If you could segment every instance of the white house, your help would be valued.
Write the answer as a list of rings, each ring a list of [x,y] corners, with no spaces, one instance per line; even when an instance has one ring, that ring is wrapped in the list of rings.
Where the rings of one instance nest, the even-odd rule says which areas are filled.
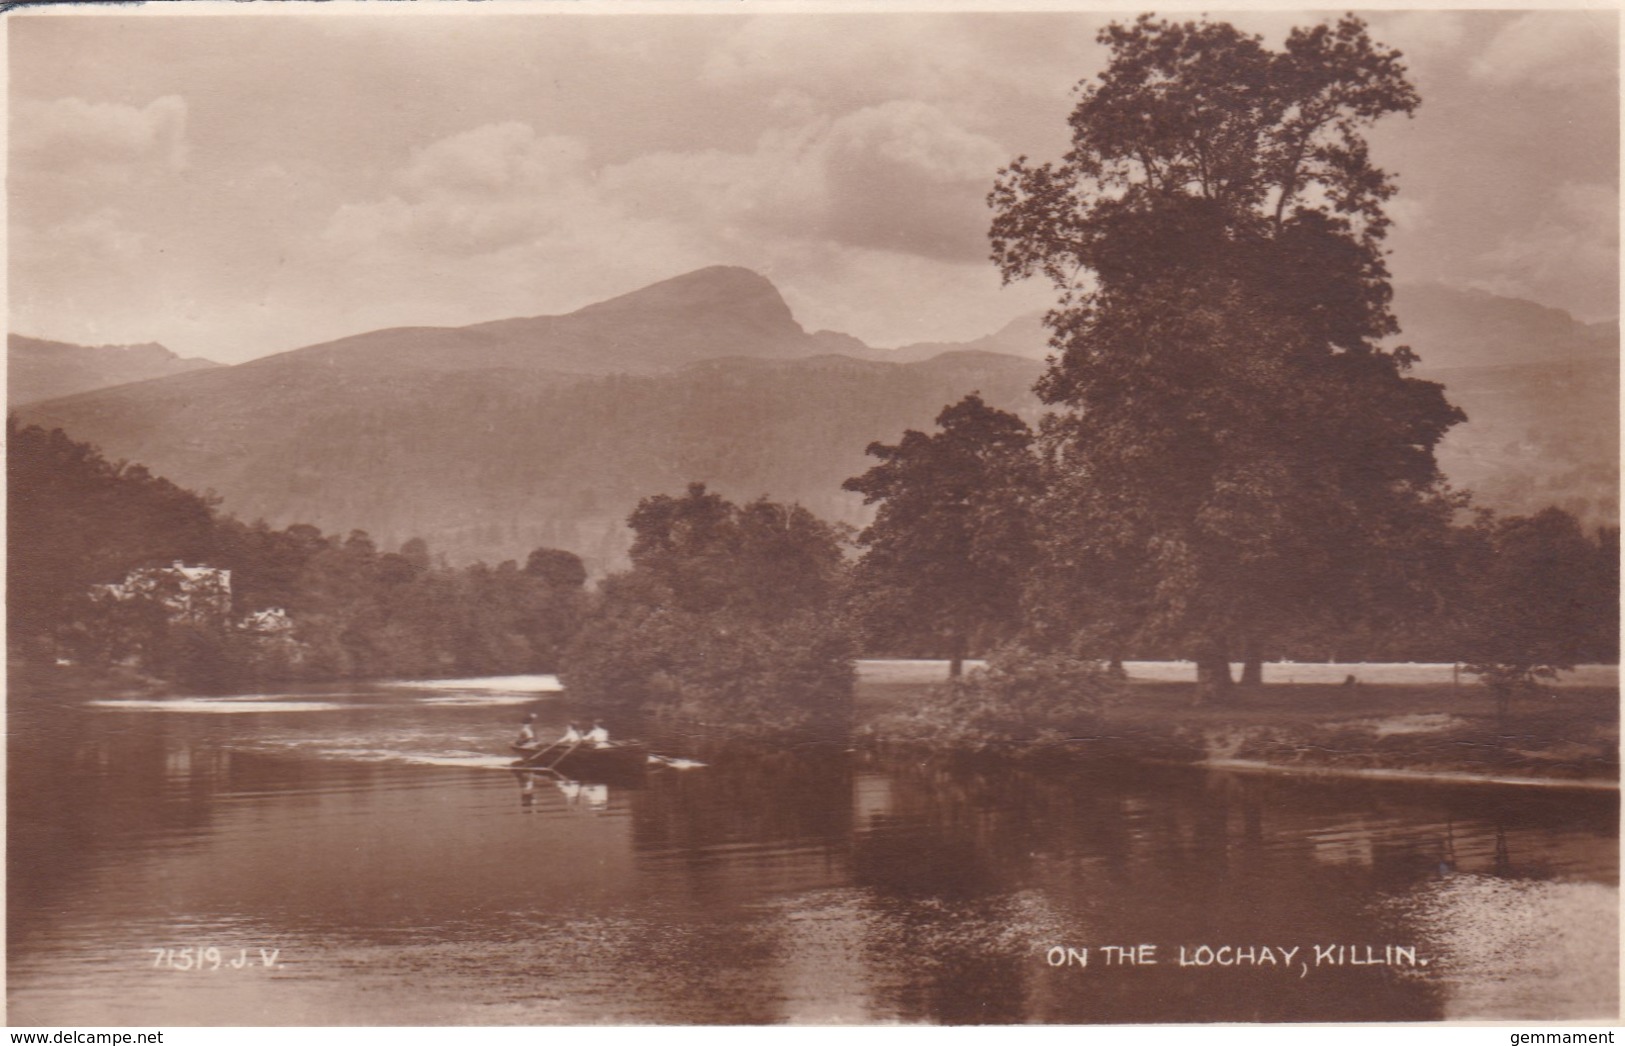
[[[154,600],[165,608],[171,623],[211,624],[224,622],[231,613],[231,571],[207,566],[189,566],[177,559],[170,567],[143,568],[130,572],[121,583],[93,586],[92,597],[119,601]]]

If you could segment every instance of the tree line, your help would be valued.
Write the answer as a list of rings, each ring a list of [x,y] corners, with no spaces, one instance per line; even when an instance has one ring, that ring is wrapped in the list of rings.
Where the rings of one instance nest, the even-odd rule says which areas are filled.
[[[1383,245],[1395,179],[1374,163],[1364,132],[1381,119],[1412,114],[1421,102],[1397,52],[1373,40],[1357,16],[1291,31],[1279,51],[1225,23],[1164,21],[1148,15],[1101,30],[1106,68],[1079,88],[1070,149],[1059,162],[1012,161],[990,191],[992,258],[1006,281],[1046,278],[1058,292],[1046,321],[1053,355],[1035,390],[1050,409],[1037,429],[971,395],[941,412],[937,431],[867,448],[880,463],[844,484],[877,509],[845,588],[844,617],[861,651],[946,656],[956,676],[967,653],[993,653],[993,669],[950,696],[949,710],[997,724],[1012,703],[1041,707],[1066,689],[1088,702],[1101,692],[1095,667],[1137,657],[1195,661],[1199,701],[1228,702],[1236,694],[1231,662],[1243,662],[1242,685],[1260,683],[1265,658],[1465,661],[1502,696],[1580,660],[1617,660],[1618,529],[1591,536],[1560,509],[1499,521],[1447,484],[1434,456],[1442,438],[1466,419],[1439,384],[1410,376],[1415,353],[1390,341],[1398,333]],[[641,528],[625,606],[644,615],[628,651],[682,646],[648,632],[684,583],[655,561]],[[672,661],[646,668],[667,695],[707,671]],[[698,617],[681,628],[691,635],[732,636],[724,617]],[[733,557],[694,554],[747,586]],[[691,490],[692,511],[713,502]]]
[[[56,431],[8,421],[8,643],[14,657],[33,661],[61,659],[89,666],[123,666],[191,688],[224,689],[266,681],[497,674],[553,670],[582,619],[586,571],[573,552],[537,548],[526,561],[453,568],[436,561],[422,539],[407,540],[397,551],[382,551],[362,530],[334,536],[302,523],[278,529],[225,516],[214,502],[134,465],[107,461],[97,450]],[[178,617],[164,601],[179,595],[182,579],[165,568],[176,562],[230,571],[231,614]],[[98,586],[118,585],[136,570],[171,588],[140,599],[109,599]],[[259,611],[280,611],[286,628],[250,628],[249,618]]]
[[[1189,588],[1144,586],[1142,561],[1076,555],[1071,513],[1057,512],[1058,490],[1071,477],[1039,451],[1041,441],[1021,418],[986,405],[974,394],[942,411],[935,433],[907,432],[897,445],[874,444],[868,449],[882,462],[846,484],[878,506],[874,523],[856,537],[863,553],[853,566],[848,602],[851,625],[867,653],[948,658],[954,676],[967,653],[982,656],[1011,641],[1036,651],[1100,661],[1188,659],[1212,638],[1205,631],[1172,629],[1160,601],[1204,601],[1217,596],[1200,590],[1201,576],[1180,575]],[[1498,517],[1490,511],[1429,511],[1386,534],[1383,561],[1370,569],[1388,584],[1368,583],[1355,593],[1304,589],[1298,620],[1251,631],[1241,682],[1257,682],[1262,660],[1459,662],[1483,665],[1509,660],[1569,667],[1576,663],[1618,661],[1618,527],[1587,533],[1573,515],[1554,507],[1527,517]]]
[[[1447,485],[1434,456],[1441,439],[1466,418],[1439,384],[1410,376],[1415,353],[1400,344],[1383,244],[1395,179],[1374,163],[1363,132],[1382,118],[1411,115],[1421,103],[1397,51],[1373,41],[1357,16],[1291,31],[1279,51],[1225,23],[1165,21],[1149,15],[1100,30],[1109,59],[1099,76],[1079,86],[1069,150],[1059,162],[1011,161],[990,191],[992,259],[1007,282],[1041,277],[1056,287],[1058,304],[1046,316],[1053,351],[1036,391],[1049,409],[1037,431],[971,397],[941,414],[938,433],[869,448],[882,463],[846,484],[879,509],[856,574],[868,629],[880,639],[926,629],[954,662],[968,643],[1016,642],[1031,652],[1113,662],[1130,656],[1194,660],[1202,699],[1225,702],[1233,695],[1232,661],[1244,663],[1242,683],[1258,683],[1265,657],[1468,661],[1490,678],[1523,685],[1575,660],[1617,660],[1618,528],[1589,537],[1561,510],[1499,521]]]
[[[95,657],[135,656],[176,678],[244,672],[312,678],[560,669],[570,690],[599,705],[771,726],[810,722],[848,707],[854,654],[946,656],[956,676],[967,656],[991,654],[995,669],[958,696],[967,714],[1003,697],[1049,706],[1063,693],[1098,695],[1106,666],[1136,657],[1195,661],[1200,700],[1226,702],[1271,659],[1465,661],[1504,696],[1577,661],[1618,661],[1618,528],[1589,535],[1562,510],[1499,520],[1447,485],[1434,456],[1441,439],[1466,419],[1439,384],[1410,376],[1415,353],[1399,344],[1383,245],[1395,180],[1374,163],[1363,132],[1380,119],[1411,114],[1421,103],[1397,52],[1372,40],[1358,17],[1291,31],[1279,51],[1227,24],[1140,19],[1100,31],[1108,62],[1077,94],[1070,149],[1059,162],[1011,161],[990,192],[992,258],[1006,281],[1042,278],[1056,286],[1049,365],[1035,389],[1049,410],[1036,428],[972,395],[942,410],[935,430],[868,447],[878,464],[843,484],[876,510],[848,558],[848,534],[799,507],[762,499],[738,506],[696,484],[683,495],[646,497],[631,515],[630,567],[585,594],[579,559],[539,549],[525,566],[436,567],[420,541],[384,554],[364,535],[243,524],[137,466],[113,465],[58,433],[12,427],[12,635],[36,639],[71,622],[113,644]],[[131,566],[174,557],[230,568],[245,608],[283,607],[296,624],[296,645],[279,653],[238,633],[199,635],[95,618],[83,593]]]
[[[853,692],[855,655],[947,657],[994,656],[993,682],[1022,690],[1033,710],[1099,691],[1098,680],[1080,666],[1123,659],[1189,657],[1177,634],[1156,631],[1155,593],[1133,592],[1136,575],[1060,556],[1072,518],[1054,511],[1065,474],[1027,423],[970,395],[943,410],[933,433],[907,432],[897,445],[870,445],[878,464],[846,484],[878,507],[873,524],[858,535],[766,497],[739,506],[695,483],[683,495],[646,497],[631,515],[631,566],[588,592],[581,559],[566,550],[538,549],[525,562],[448,568],[417,538],[384,553],[360,530],[341,537],[301,523],[279,529],[222,515],[211,501],[51,430],[8,424],[8,632],[13,657],[127,665],[185,687],[223,689],[264,681],[563,672],[574,694],[607,710],[658,712],[760,727],[791,728],[845,715]],[[1464,661],[1498,682],[1587,661],[1617,661],[1618,529],[1587,535],[1569,514],[1551,508],[1530,518],[1423,516],[1389,549],[1404,584],[1363,594],[1358,615],[1310,614],[1254,647],[1254,656],[1297,659]],[[177,621],[158,600],[98,601],[95,587],[177,561],[231,570],[232,616]],[[252,613],[273,608],[286,614],[288,631],[265,633],[242,627]],[[969,721],[980,707],[960,697],[958,718]]]

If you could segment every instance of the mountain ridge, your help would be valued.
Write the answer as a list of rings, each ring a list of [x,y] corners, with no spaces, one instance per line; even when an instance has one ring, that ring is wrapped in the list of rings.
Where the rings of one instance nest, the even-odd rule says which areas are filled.
[[[181,357],[157,342],[126,345],[86,346],[12,333],[8,335],[8,365],[7,388],[8,408],[97,389],[223,366],[215,361],[194,357]]]
[[[871,441],[894,443],[906,428],[928,429],[941,408],[970,392],[1034,420],[1044,409],[1031,390],[1048,349],[1037,314],[1026,315],[977,340],[877,350],[838,332],[806,333],[769,280],[747,271],[716,266],[555,317],[529,317],[456,328],[397,328],[370,332],[258,360],[27,405],[22,420],[61,428],[193,489],[216,491],[228,511],[280,525],[307,521],[328,530],[366,529],[384,546],[421,536],[456,561],[518,559],[541,544],[577,551],[600,572],[623,561],[627,536],[623,520],[639,498],[703,481],[730,497],[796,499],[830,520],[862,526],[869,511],[839,483],[869,467],[863,451]],[[1473,420],[1453,431],[1438,452],[1449,476],[1501,511],[1529,511],[1557,502],[1595,523],[1617,521],[1617,345],[1557,310],[1517,302],[1491,311],[1523,326],[1504,332],[1483,366],[1417,368],[1420,377],[1442,379]],[[1424,358],[1458,359],[1480,320],[1450,310],[1486,311],[1477,299],[1437,292],[1419,326],[1440,344],[1416,343]]]
[[[824,343],[798,325],[776,287],[757,273],[736,267],[715,266],[698,270],[562,314],[490,320],[459,327],[399,327],[366,332],[249,361],[244,367],[282,368],[318,361],[329,367],[411,367],[428,370],[462,370],[503,367],[594,374],[660,372],[713,356],[742,355],[796,356],[809,354],[811,345]]]

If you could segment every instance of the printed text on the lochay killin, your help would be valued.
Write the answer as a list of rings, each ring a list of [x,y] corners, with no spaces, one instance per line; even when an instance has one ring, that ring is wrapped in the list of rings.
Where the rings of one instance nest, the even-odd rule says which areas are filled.
[[[1090,971],[1158,966],[1185,969],[1276,970],[1306,978],[1312,970],[1343,969],[1378,966],[1413,968],[1429,967],[1429,958],[1419,957],[1415,946],[1390,944],[1230,945],[1186,944],[1169,946],[1141,944],[1133,945],[1050,946],[1043,954],[1048,966]]]

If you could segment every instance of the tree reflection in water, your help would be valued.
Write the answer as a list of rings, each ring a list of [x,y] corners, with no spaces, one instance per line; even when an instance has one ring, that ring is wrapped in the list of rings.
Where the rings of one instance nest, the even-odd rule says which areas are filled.
[[[284,716],[90,712],[78,707],[12,710],[10,1002],[42,1023],[105,998],[128,1020],[231,1023],[251,1004],[260,1023],[296,1013],[343,1021],[641,1023],[1354,1021],[1595,1016],[1617,1009],[1617,796],[1552,789],[1426,786],[1212,773],[1179,767],[945,758],[854,749],[843,741],[767,742],[650,730],[653,748],[705,764],[692,770],[653,769],[638,786],[411,762],[416,753],[455,761],[489,731],[494,714],[358,694],[353,709]],[[140,995],[152,974],[137,967],[87,965],[111,939],[168,939],[178,926],[206,927],[225,944],[271,942],[306,964],[307,978],[266,981],[240,997],[229,981],[167,997]],[[1300,962],[1316,946],[1413,946],[1429,966],[1179,966],[1180,947],[1298,947]],[[1156,945],[1157,965],[1106,965],[1103,946]],[[1053,947],[1090,950],[1088,968],[1049,965]]]
[[[725,907],[749,896],[796,895],[799,918],[849,924],[842,968],[859,962],[865,1014],[887,1019],[951,1022],[1342,1021],[1439,1019],[1446,1011],[1446,985],[1422,971],[1378,964],[1313,966],[1313,945],[1373,946],[1427,946],[1394,899],[1408,896],[1449,871],[1508,875],[1512,840],[1558,810],[1571,825],[1577,817],[1604,845],[1618,833],[1607,804],[1569,796],[1538,799],[1494,789],[1422,789],[1114,765],[1089,767],[881,755],[814,745],[767,751],[748,745],[713,753],[706,773],[667,782],[640,797],[633,834],[652,891],[682,890],[694,901]],[[1179,966],[1180,949],[1201,946],[1295,946],[1311,968]],[[1157,944],[1157,966],[1104,967],[1100,947]],[[1055,945],[1092,948],[1096,963],[1085,970],[1050,967],[1044,953]]]

